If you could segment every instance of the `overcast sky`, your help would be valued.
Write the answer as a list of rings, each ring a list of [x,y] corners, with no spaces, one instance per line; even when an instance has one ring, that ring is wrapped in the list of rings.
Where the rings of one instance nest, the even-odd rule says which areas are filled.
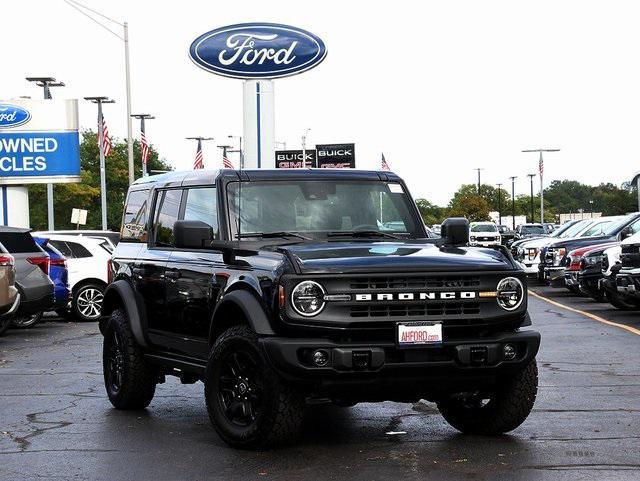
[[[309,143],[355,142],[358,168],[379,168],[381,151],[394,171],[404,177],[415,197],[423,197],[440,204],[446,203],[460,184],[476,181],[475,167],[483,167],[483,182],[507,184],[509,176],[518,175],[517,193],[529,193],[527,174],[537,171],[537,155],[519,153],[524,148],[553,147],[563,150],[546,157],[545,180],[573,179],[592,184],[608,181],[620,184],[640,168],[640,64],[638,60],[640,3],[632,1],[428,1],[362,2],[247,0],[241,2],[82,0],[84,4],[130,24],[133,111],[155,114],[147,129],[148,140],[178,169],[192,168],[195,145],[184,136],[209,135],[226,144],[228,134],[242,134],[242,81],[215,76],[196,67],[188,58],[188,48],[193,39],[211,29],[233,23],[263,21],[291,24],[313,32],[324,40],[329,52],[321,66],[300,75],[275,81],[276,140],[286,142],[288,148],[299,148],[303,129],[311,128]],[[121,138],[126,134],[123,43],[60,0],[2,1],[2,29],[0,98],[42,94],[23,77],[50,74],[68,85],[53,91],[54,97],[75,98],[104,94],[118,101],[104,110],[112,134]],[[81,101],[81,126],[95,129],[95,106]],[[220,151],[211,143],[205,146],[205,166],[221,167]]]

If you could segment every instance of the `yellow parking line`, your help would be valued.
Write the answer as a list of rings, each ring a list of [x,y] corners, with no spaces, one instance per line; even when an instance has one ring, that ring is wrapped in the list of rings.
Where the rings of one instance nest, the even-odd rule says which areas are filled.
[[[585,311],[579,310],[560,303],[552,300],[539,294],[529,290],[529,294],[532,295],[553,305],[573,312],[584,316],[591,319],[605,324],[623,329],[637,335],[640,335],[640,330],[636,328],[622,324],[607,320],[603,318]]]

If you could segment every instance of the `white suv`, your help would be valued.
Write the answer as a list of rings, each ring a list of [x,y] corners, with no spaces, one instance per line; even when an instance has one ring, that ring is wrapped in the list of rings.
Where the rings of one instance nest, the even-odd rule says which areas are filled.
[[[109,248],[102,239],[73,235],[65,235],[46,233],[38,233],[38,237],[45,237],[50,239],[49,243],[59,250],[67,258],[69,286],[71,293],[70,309],[74,316],[84,321],[94,321],[99,320],[104,291],[108,282],[108,266],[111,256]],[[65,316],[69,314],[69,310],[57,310],[58,314]]]
[[[493,246],[501,245],[501,236],[495,223],[491,222],[473,222],[470,224],[469,243],[472,246],[482,246],[486,247]]]

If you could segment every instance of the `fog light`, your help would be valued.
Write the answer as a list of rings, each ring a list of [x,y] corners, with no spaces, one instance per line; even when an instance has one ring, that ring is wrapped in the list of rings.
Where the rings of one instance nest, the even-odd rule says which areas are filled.
[[[516,355],[516,349],[514,345],[509,344],[505,344],[503,347],[503,356],[505,360],[511,360],[515,359]]]
[[[312,359],[315,366],[320,367],[326,366],[328,364],[329,360],[329,355],[327,351],[318,349],[320,350],[318,350],[314,351],[312,355]]]

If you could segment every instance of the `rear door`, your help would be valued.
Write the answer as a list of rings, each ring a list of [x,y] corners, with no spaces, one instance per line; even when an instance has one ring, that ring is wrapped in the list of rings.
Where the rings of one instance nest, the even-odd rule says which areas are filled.
[[[171,330],[170,325],[170,317],[167,312],[166,305],[166,287],[165,272],[168,260],[175,248],[173,232],[173,226],[179,215],[181,206],[182,189],[159,189],[155,191],[153,214],[148,248],[140,252],[131,272],[136,280],[136,286],[145,303],[150,338],[154,344],[166,347],[172,347],[168,336]]]
[[[174,250],[171,254],[166,274],[167,312],[167,327],[173,337],[173,347],[189,355],[205,359],[208,351],[208,340],[210,317],[221,287],[226,278],[218,276],[224,266],[222,253],[204,249],[192,249],[188,250]],[[215,239],[219,239],[219,231],[216,188],[211,186],[186,188],[183,194],[183,207],[180,214],[181,219],[202,221],[210,225],[213,229]]]

